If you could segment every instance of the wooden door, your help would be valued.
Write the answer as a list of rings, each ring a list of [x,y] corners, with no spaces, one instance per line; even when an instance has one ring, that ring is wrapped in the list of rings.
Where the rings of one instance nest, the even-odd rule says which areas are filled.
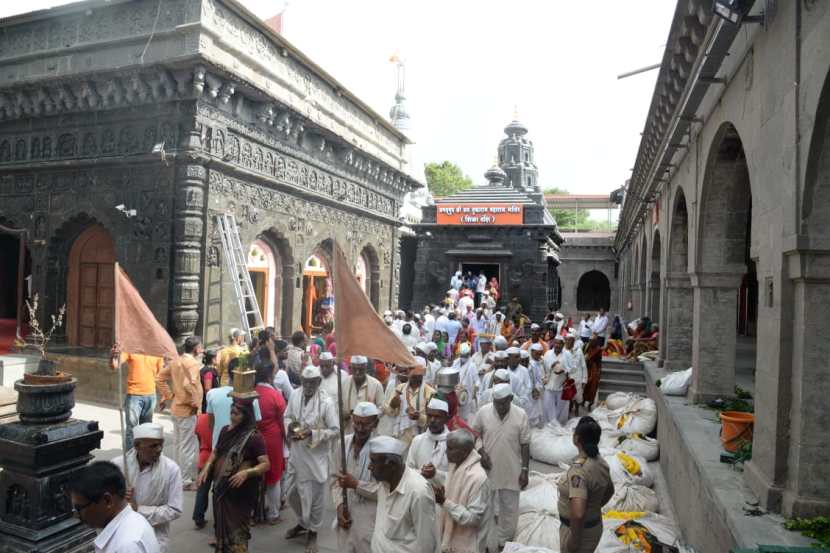
[[[96,224],[82,233],[75,242],[70,253],[68,295],[68,311],[67,316],[70,344],[84,347],[100,349],[109,348],[113,344],[114,304],[114,245],[108,232]]]

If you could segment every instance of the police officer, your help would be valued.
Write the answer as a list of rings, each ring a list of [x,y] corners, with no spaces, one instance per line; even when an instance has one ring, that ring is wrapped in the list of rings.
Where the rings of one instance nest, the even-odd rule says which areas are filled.
[[[579,456],[558,485],[559,496],[558,507],[561,522],[560,531],[560,550],[564,553],[593,553],[601,539],[602,527],[601,509],[610,499],[614,492],[614,486],[610,476],[609,467],[599,455],[598,443],[602,432],[599,425],[592,417],[582,417],[574,431],[573,442],[579,451]]]

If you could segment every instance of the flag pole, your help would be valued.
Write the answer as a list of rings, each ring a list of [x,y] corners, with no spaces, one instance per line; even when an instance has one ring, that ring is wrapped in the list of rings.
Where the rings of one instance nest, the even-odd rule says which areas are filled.
[[[120,353],[119,351],[117,362],[117,388],[118,394],[117,403],[119,411],[119,420],[122,439],[122,457],[124,475],[128,490],[131,487],[126,456],[127,450],[124,413],[123,405],[124,401],[123,388],[123,371]],[[117,261],[114,264],[114,289],[115,293],[114,310],[115,314],[114,323],[114,328],[115,342],[118,343],[119,332],[118,319],[118,295],[119,291],[118,280],[119,265]]]
[[[336,368],[338,399],[339,433],[341,462],[342,472],[346,472],[347,462],[345,440],[343,396],[341,372],[339,359],[340,349],[338,349],[338,355],[335,359]],[[338,254],[337,246],[335,237],[332,234],[332,283],[335,284],[336,274],[336,266]],[[348,496],[346,488],[341,488],[342,494],[342,503],[344,506],[344,510],[348,511]],[[335,323],[337,313],[336,288],[334,286],[335,306]]]

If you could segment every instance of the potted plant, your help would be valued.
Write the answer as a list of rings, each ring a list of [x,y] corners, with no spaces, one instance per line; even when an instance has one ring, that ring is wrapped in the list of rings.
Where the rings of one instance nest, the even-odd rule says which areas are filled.
[[[37,316],[39,305],[39,296],[37,292],[30,300],[25,301],[29,316],[30,335],[32,340],[32,346],[41,354],[36,373],[28,373],[24,375],[24,382],[30,384],[60,382],[69,380],[72,376],[58,371],[57,364],[47,357],[47,350],[55,331],[63,325],[66,309],[65,305],[61,306],[57,314],[51,314],[51,327],[47,330],[43,329]]]

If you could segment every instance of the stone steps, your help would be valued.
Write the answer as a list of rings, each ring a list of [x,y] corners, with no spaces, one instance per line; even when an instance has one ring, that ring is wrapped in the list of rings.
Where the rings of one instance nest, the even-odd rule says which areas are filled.
[[[617,392],[631,392],[640,394],[645,396],[647,391],[646,382],[646,377],[643,365],[639,362],[635,362],[613,358],[604,358],[602,362],[602,375],[598,392],[599,399],[604,400],[610,393]]]

